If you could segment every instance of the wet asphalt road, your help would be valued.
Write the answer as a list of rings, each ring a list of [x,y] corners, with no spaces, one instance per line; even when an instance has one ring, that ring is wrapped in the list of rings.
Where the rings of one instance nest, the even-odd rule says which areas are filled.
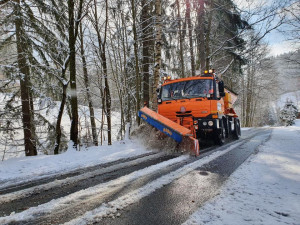
[[[170,155],[166,155],[142,163],[136,164],[130,165],[132,166],[125,167],[120,170],[116,170],[111,172],[102,174],[88,178],[89,179],[82,180],[75,182],[71,182],[67,185],[49,189],[45,191],[36,191],[34,194],[24,198],[13,200],[8,203],[4,204],[0,204],[0,216],[8,215],[12,212],[20,212],[31,207],[37,206],[55,199],[66,196],[71,193],[94,186],[101,183],[107,182],[130,173],[134,171],[139,170],[158,163],[177,157]],[[50,182],[53,180],[51,178]],[[76,173],[72,173],[72,175]]]
[[[258,146],[268,140],[272,131],[268,129],[263,129],[258,131],[256,136],[251,139],[240,146],[225,154],[205,165],[156,191],[153,194],[126,208],[126,211],[120,211],[121,216],[117,218],[105,218],[94,224],[109,225],[172,225],[181,224],[187,220],[189,216],[208,200],[218,194],[223,183],[251,154],[256,154]]]
[[[187,161],[178,163],[161,170],[156,173],[145,176],[129,184],[98,196],[93,196],[89,201],[77,203],[60,211],[49,214],[41,215],[33,220],[16,222],[11,224],[61,224],[71,220],[99,206],[103,203],[111,201],[132,191],[164,175],[176,170],[184,165],[198,160],[215,152],[224,150],[236,143],[242,143],[238,146],[225,154],[187,174],[151,194],[137,202],[119,211],[121,217],[113,218],[104,218],[99,222],[94,224],[115,225],[122,225],[126,224],[131,225],[139,224],[148,225],[172,225],[180,224],[186,221],[189,217],[195,211],[208,200],[218,194],[223,183],[251,154],[255,154],[259,145],[268,140],[271,133],[271,129],[252,129],[245,132],[239,141],[230,142],[221,147],[216,146],[206,147],[200,157],[196,158],[190,157]],[[107,181],[160,162],[176,157],[175,155],[169,155],[152,160],[106,174],[82,181],[73,183],[67,186],[35,194],[26,198],[16,200],[11,202],[5,206],[0,206],[3,215],[7,215],[13,211],[22,211],[29,207],[50,201],[51,199],[65,196],[76,191]],[[84,171],[77,171],[74,175],[86,172]],[[7,192],[13,191],[18,188],[16,187]],[[42,183],[47,182],[45,179]],[[93,170],[98,168],[90,168]]]

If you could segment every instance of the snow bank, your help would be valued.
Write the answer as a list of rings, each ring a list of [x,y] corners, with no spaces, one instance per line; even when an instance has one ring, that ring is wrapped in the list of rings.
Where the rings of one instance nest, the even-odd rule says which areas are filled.
[[[191,216],[189,220],[184,223],[184,225],[206,224],[223,225],[228,224],[232,225],[249,224],[267,224],[271,225],[278,224],[299,224],[300,218],[300,191],[299,187],[300,179],[300,150],[299,146],[300,134],[300,120],[296,120],[296,126],[290,127],[282,127],[274,128],[271,139],[265,144],[259,148],[259,153],[250,157],[237,171],[233,173],[225,185],[222,189],[221,194],[206,204]]]
[[[86,150],[78,151],[70,151],[57,155],[43,155],[32,157],[22,157],[9,159],[0,163],[0,187],[2,187],[12,183],[23,181],[27,181],[48,176],[59,173],[87,167],[105,163],[142,154],[148,152],[141,144],[131,141],[127,141],[126,144],[122,143],[115,143],[111,146],[106,146],[90,147]]]

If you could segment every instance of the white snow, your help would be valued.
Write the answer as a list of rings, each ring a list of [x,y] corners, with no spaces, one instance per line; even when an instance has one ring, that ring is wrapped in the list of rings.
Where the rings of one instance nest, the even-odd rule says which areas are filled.
[[[226,183],[222,188],[220,195],[208,202],[191,216],[183,225],[198,225],[202,224],[209,225],[220,225],[261,224],[265,225],[288,224],[300,224],[300,149],[299,145],[300,135],[300,120],[296,120],[295,126],[289,127],[278,127],[274,128],[271,139],[259,148],[258,154],[252,156],[232,174]]]
[[[241,130],[244,131],[252,129],[251,127],[242,127]]]
[[[107,194],[112,192],[116,190],[119,190],[128,185],[133,181],[139,178],[155,172],[161,169],[185,160],[190,156],[184,155],[149,167],[133,172],[129,174],[108,182],[97,185],[71,194],[57,199],[54,199],[49,202],[40,205],[36,207],[32,207],[22,212],[18,213],[13,213],[9,216],[4,217],[0,217],[0,224],[2,224],[20,221],[28,220],[33,218],[37,215],[43,215],[49,213],[53,211],[58,211],[66,208],[69,203],[72,202],[72,204],[81,204],[82,201],[90,201],[94,200],[99,201],[98,196],[103,196],[104,193]]]
[[[66,178],[65,179],[55,180],[49,183],[43,184],[18,191],[15,192],[2,195],[1,196],[0,200],[0,204],[3,204],[7,202],[15,200],[19,198],[24,198],[29,196],[33,194],[34,193],[45,191],[56,188],[60,188],[65,185],[68,185],[72,183],[80,181],[107,173],[112,172],[118,170],[120,170],[125,167],[129,167],[146,161],[160,157],[165,154],[161,152],[161,153],[154,154],[126,162],[121,163],[103,168],[99,168],[99,169],[84,173],[79,175]]]
[[[23,138],[23,129],[14,129],[14,136],[15,140],[13,142],[8,135],[3,135],[3,131],[0,135],[0,159],[3,161],[13,158],[20,157],[25,157],[24,145]],[[40,109],[39,113],[49,121],[53,125],[55,125],[60,106],[60,102],[56,102],[47,97],[44,99],[36,99],[34,103],[35,105],[35,109]],[[81,146],[81,150],[85,150],[86,146],[84,142],[86,141],[84,137],[88,137],[89,135],[88,131],[91,129],[84,129],[90,127],[89,110],[87,106],[79,105],[78,111],[79,117],[79,137],[82,141],[83,146]],[[111,116],[112,122],[112,140],[114,145],[119,140],[120,122],[120,112],[113,111]],[[45,133],[39,135],[39,141],[41,145],[38,149],[38,155],[42,155],[53,154],[53,150],[47,146],[46,130]],[[65,108],[64,113],[62,118],[61,127],[67,137],[69,136],[71,122],[66,109]],[[99,133],[102,119],[102,108],[94,108],[95,117],[96,121],[97,132]],[[6,103],[9,99],[7,94],[0,93],[0,112],[3,112]],[[104,128],[103,139],[103,145],[107,145],[107,126],[105,123]],[[14,127],[22,128],[21,120],[13,120]],[[13,104],[15,107],[21,105],[20,99]],[[100,144],[100,134],[98,140]],[[44,108],[44,105],[49,107]],[[0,124],[3,123],[0,119]],[[42,125],[43,129],[46,127]],[[41,127],[36,130],[42,129]],[[0,161],[0,165],[2,162]]]
[[[0,163],[0,188],[2,188],[9,185],[41,178],[68,171],[84,168],[117,160],[143,154],[149,152],[145,147],[138,143],[130,140],[125,142],[115,143],[111,146],[107,146],[89,147],[88,150],[76,151],[70,146],[67,152],[57,155],[43,155],[32,157],[22,157],[9,159]]]
[[[194,162],[188,164],[180,168],[149,183],[140,188],[137,189],[108,203],[104,203],[99,207],[91,211],[85,213],[84,215],[74,219],[65,224],[68,225],[78,225],[89,224],[92,222],[99,221],[101,218],[109,216],[113,217],[118,214],[118,210],[122,209],[132,204],[137,202],[141,199],[151,194],[158,189],[189,173],[193,171],[197,168],[219,157],[220,156],[225,154],[235,148],[243,144],[245,142],[240,142],[233,145],[222,151],[216,152],[208,156]]]

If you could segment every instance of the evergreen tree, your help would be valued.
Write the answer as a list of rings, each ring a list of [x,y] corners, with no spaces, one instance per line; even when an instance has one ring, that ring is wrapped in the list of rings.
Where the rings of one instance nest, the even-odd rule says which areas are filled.
[[[3,30],[7,30],[10,35],[5,39],[1,39],[0,44],[1,47],[16,49],[17,58],[12,57],[9,61],[3,68],[6,75],[11,81],[18,79],[20,80],[20,91],[22,110],[22,115],[24,134],[25,151],[26,155],[37,155],[36,145],[41,146],[40,139],[36,131],[36,125],[48,131],[50,136],[55,127],[34,108],[34,99],[38,97],[40,101],[40,107],[47,107],[52,105],[51,97],[56,98],[59,92],[59,88],[56,80],[64,82],[57,67],[63,64],[63,58],[66,53],[63,40],[65,39],[65,25],[64,4],[59,1],[49,1],[29,0],[27,1],[7,1],[2,5],[1,12],[6,16],[1,19],[0,25]],[[11,101],[7,101],[8,105],[16,100],[19,92],[17,89],[12,95]],[[15,33],[10,31],[15,29]]]
[[[287,100],[284,107],[280,112],[280,116],[281,122],[285,124],[285,126],[290,126],[294,124],[295,119],[296,119],[298,114],[298,110],[296,106],[294,105],[292,101],[289,101]]]

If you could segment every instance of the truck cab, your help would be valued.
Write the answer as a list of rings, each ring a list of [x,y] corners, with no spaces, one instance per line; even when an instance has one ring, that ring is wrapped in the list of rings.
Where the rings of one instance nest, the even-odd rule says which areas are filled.
[[[224,88],[223,82],[217,77],[213,71],[205,71],[204,75],[172,80],[168,77],[164,79],[164,82],[159,90],[158,99],[158,113],[163,116],[193,131],[193,136],[198,139],[202,139],[212,138],[217,144],[223,144],[225,137],[229,136],[229,131],[233,126],[235,117],[237,117],[232,107],[231,100],[232,93]]]

